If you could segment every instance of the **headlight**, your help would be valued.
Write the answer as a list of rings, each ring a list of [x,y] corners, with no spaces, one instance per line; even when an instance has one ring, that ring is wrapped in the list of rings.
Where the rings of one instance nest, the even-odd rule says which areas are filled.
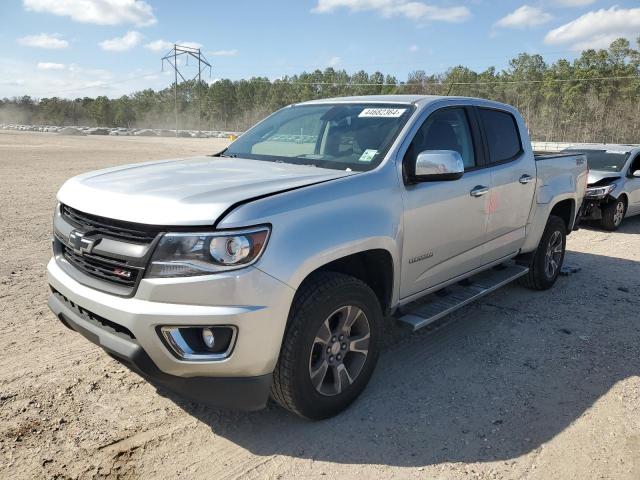
[[[591,187],[587,188],[586,193],[586,198],[603,198],[613,191],[616,187],[616,183],[600,187]]]
[[[223,231],[208,233],[168,233],[162,236],[153,254],[146,277],[171,277],[201,275],[242,268],[254,263],[260,257],[266,245],[270,231],[269,227],[264,226],[244,230],[232,231]]]

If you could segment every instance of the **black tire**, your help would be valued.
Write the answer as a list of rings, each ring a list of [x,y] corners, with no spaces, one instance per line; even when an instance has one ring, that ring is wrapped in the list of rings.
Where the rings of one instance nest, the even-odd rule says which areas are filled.
[[[609,203],[602,208],[602,216],[600,223],[601,228],[610,231],[616,231],[621,224],[625,214],[627,206],[625,199],[621,197]]]
[[[332,272],[320,272],[304,282],[296,294],[289,316],[288,322],[278,362],[274,371],[271,396],[281,406],[297,415],[308,419],[317,420],[334,416],[349,406],[365,388],[375,367],[379,351],[379,342],[383,319],[381,308],[378,300],[371,288],[361,281],[351,276]],[[329,396],[320,392],[312,382],[311,376],[313,356],[318,348],[318,338],[322,329],[336,312],[354,306],[360,309],[369,328],[368,351],[352,383],[346,384],[345,389]],[[347,352],[342,361],[347,364]],[[327,362],[330,348],[327,348],[327,359],[322,361]],[[322,355],[325,355],[324,346],[321,346]],[[353,358],[361,354],[353,352]],[[363,321],[359,315],[359,322]]]
[[[552,215],[549,218],[542,237],[536,251],[522,258],[521,261],[530,268],[528,274],[520,278],[520,283],[528,288],[538,290],[546,290],[552,287],[559,276],[564,258],[566,246],[566,226],[564,221],[559,217]],[[559,235],[561,250],[560,255],[554,258],[556,266],[552,274],[550,275],[548,253],[552,242],[557,242],[559,238],[555,235]]]

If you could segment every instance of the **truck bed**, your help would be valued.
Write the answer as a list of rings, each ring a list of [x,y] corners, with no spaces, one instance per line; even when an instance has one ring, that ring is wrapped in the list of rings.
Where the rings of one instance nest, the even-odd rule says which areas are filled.
[[[576,156],[576,154],[568,153],[561,153],[539,152],[535,152],[534,150],[534,157],[536,161],[540,161],[556,159],[560,158]]]
[[[585,192],[587,180],[587,160],[585,155],[581,154],[575,154],[563,153],[560,154],[535,155],[537,170],[537,177],[538,181],[536,198],[537,202],[544,204],[549,202],[554,198],[565,195],[569,196],[576,193],[581,202]]]

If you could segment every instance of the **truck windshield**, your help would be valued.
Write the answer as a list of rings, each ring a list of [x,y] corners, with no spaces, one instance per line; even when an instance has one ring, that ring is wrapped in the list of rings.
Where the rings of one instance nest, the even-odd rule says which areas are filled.
[[[587,158],[588,167],[592,170],[604,171],[611,172],[620,172],[623,168],[629,156],[629,153],[603,150],[572,150],[569,151],[572,153],[584,154]]]
[[[301,105],[284,108],[249,130],[222,152],[220,156],[235,157],[278,162],[313,165],[323,168],[364,171],[373,169],[380,163],[414,109],[413,105],[401,104],[321,104],[317,105]]]

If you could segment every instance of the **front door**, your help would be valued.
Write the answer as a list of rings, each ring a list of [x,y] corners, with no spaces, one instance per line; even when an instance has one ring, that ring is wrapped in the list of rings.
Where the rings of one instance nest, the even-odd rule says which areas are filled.
[[[484,262],[482,247],[485,242],[488,213],[489,186],[491,181],[490,172],[486,169],[479,169],[477,142],[472,134],[467,110],[462,107],[440,109],[430,115],[417,132],[406,154],[407,160],[426,150],[454,150],[460,153],[465,163],[465,172],[462,178],[454,181],[425,182],[406,186],[404,192],[404,236],[401,281],[401,298],[406,297],[437,285],[481,266]]]

